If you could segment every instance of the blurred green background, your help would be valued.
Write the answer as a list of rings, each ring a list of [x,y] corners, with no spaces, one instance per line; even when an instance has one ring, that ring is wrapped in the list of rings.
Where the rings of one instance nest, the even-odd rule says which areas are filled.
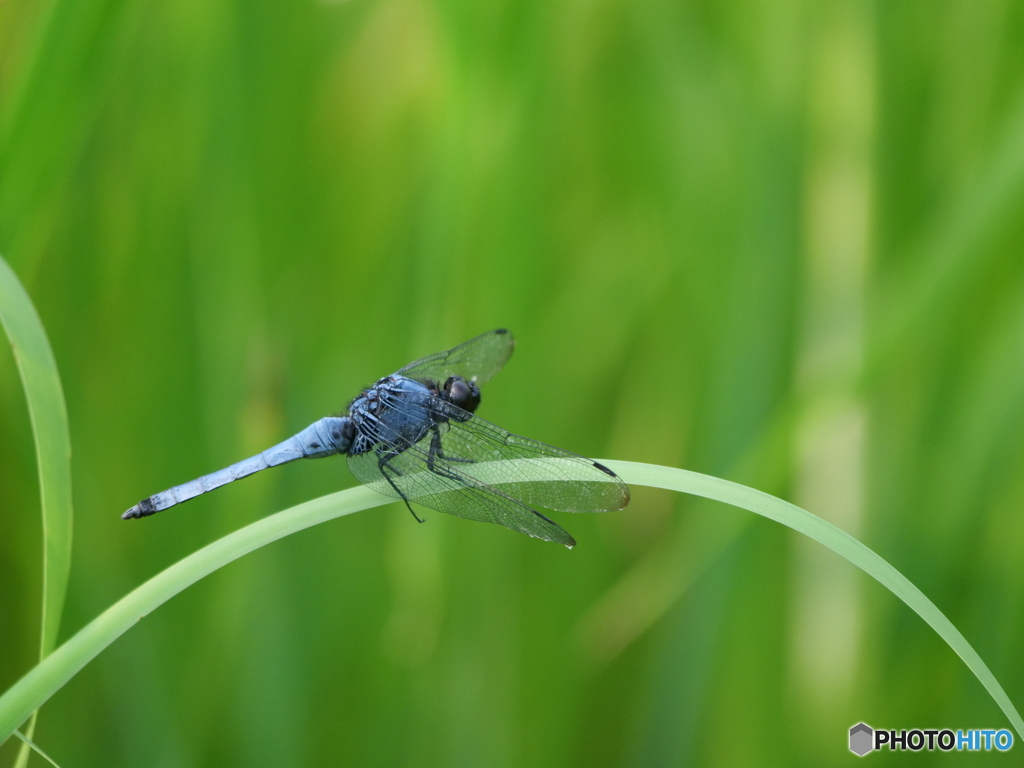
[[[70,414],[77,516],[65,638],[144,579],[217,537],[269,513],[354,483],[340,459],[300,463],[266,473],[139,524],[117,519],[136,500],[251,454],[344,407],[360,388],[414,358],[503,325],[518,335],[517,355],[485,391],[481,415],[513,431],[589,455],[668,464],[726,477],[790,499],[857,535],[922,588],[971,641],[1019,707],[1024,697],[1024,3],[1007,0],[848,2],[667,0],[304,0],[6,0],[0,4],[0,247],[36,301],[61,369]],[[45,706],[35,738],[64,766],[813,766],[845,764],[848,727],[1009,727],[968,669],[914,613],[843,560],[777,525],[720,505],[638,488],[626,512],[558,518],[580,541],[574,552],[497,528],[433,514],[420,526],[397,504],[317,527],[242,559],[175,598],[103,653]],[[33,443],[13,356],[0,347],[0,690],[36,662],[41,542]],[[920,755],[927,764],[975,764],[991,755]]]

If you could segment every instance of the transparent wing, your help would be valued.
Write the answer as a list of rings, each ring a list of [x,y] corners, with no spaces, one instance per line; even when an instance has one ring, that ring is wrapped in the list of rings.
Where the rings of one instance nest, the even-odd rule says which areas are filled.
[[[442,384],[450,376],[457,375],[467,379],[473,379],[478,383],[486,382],[503,367],[512,354],[515,344],[514,336],[505,329],[498,329],[481,335],[447,351],[434,354],[411,363],[396,372],[411,379],[422,382],[429,379]]]
[[[375,438],[380,441],[379,450],[349,457],[349,465],[357,479],[384,493],[416,500],[420,504],[455,516],[500,524],[532,536],[573,546],[570,534],[528,505],[535,505],[569,512],[597,512],[624,508],[629,502],[629,488],[611,470],[592,460],[558,448],[512,434],[435,397],[414,407],[426,409],[432,425],[421,440],[411,445],[380,423]],[[382,406],[401,412],[411,412],[413,406],[400,397],[386,397]],[[380,457],[388,459],[382,467]]]
[[[401,397],[385,396],[383,403],[385,407],[411,415],[414,409],[422,409],[436,426],[438,445],[431,453],[435,462],[439,459],[482,485],[494,486],[506,495],[529,504],[566,512],[599,512],[623,509],[630,499],[628,486],[608,468],[588,458],[538,441],[512,434],[439,398],[431,398],[413,405]]]
[[[560,543],[570,548],[576,545],[570,534],[545,516],[491,486],[484,485],[442,461],[433,460],[434,470],[428,468],[432,436],[428,435],[418,443],[391,457],[385,467],[380,466],[378,453],[374,451],[347,458],[353,474],[362,482],[381,493],[398,498],[404,497],[435,510],[467,519],[497,524],[533,537]],[[383,451],[391,447],[384,444]]]
[[[492,485],[505,494],[529,504],[566,512],[600,512],[621,509],[627,505],[630,498],[628,486],[608,468],[588,458],[527,438],[512,434],[476,416],[472,416],[465,421],[450,421],[438,427],[444,460],[478,482]],[[452,405],[441,402],[441,406],[451,411]]]

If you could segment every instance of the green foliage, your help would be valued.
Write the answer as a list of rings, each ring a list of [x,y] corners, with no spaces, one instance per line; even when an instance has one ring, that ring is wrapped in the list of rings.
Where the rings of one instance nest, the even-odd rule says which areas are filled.
[[[0,737],[6,736],[107,646],[161,604],[215,570],[267,544],[314,525],[361,510],[385,504],[390,500],[362,486],[306,503],[255,522],[203,548],[160,573],[109,608],[0,697]],[[1020,734],[1024,734],[1024,723],[1001,687],[975,651],[935,605],[887,562],[848,534],[800,508],[762,492],[727,481],[683,470],[612,460],[608,464],[630,484],[658,487],[732,504],[781,523],[830,548],[883,584],[926,620],[975,673]]]
[[[29,738],[16,730],[12,734],[22,741],[26,748],[30,749],[40,755],[44,759],[56,768],[60,768],[60,766],[54,761],[37,745]],[[27,756],[25,760],[27,763]]]
[[[484,396],[481,415],[513,431],[581,452],[680,467],[744,483],[813,510],[892,562],[958,626],[1018,702],[1024,678],[1024,520],[1024,319],[1022,90],[1024,16],[1018,3],[617,2],[140,2],[136,0],[8,0],[0,5],[0,248],[37,303],[62,373],[75,452],[75,568],[62,626],[69,637],[146,579],[255,519],[352,485],[341,461],[305,462],[258,476],[133,526],[117,516],[137,499],[255,452],[337,409],[376,376],[491,327],[510,326],[521,344]],[[434,515],[422,527],[396,506],[292,536],[202,580],[109,648],[49,700],[34,739],[63,764],[286,765],[825,765],[848,759],[844,737],[850,724],[996,725],[1005,717],[957,657],[902,605],[842,561],[779,528],[709,502],[641,487],[627,511],[568,522],[580,545],[570,553],[493,528]],[[0,348],[0,691],[37,665],[41,588],[36,456],[14,357]],[[8,765],[19,747],[12,739],[0,751]]]
[[[388,503],[388,499],[363,486],[305,503],[263,519],[224,537],[183,559],[151,579],[117,602],[74,636],[0,697],[0,733],[4,739],[35,709],[45,701],[107,646],[157,607],[208,574],[256,549],[297,531],[343,515]]]

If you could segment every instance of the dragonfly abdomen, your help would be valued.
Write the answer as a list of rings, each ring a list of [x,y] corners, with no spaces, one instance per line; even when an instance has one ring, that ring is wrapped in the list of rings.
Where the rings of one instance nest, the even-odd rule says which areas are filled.
[[[321,458],[349,450],[355,430],[349,417],[325,417],[285,441],[262,452],[217,471],[153,495],[135,505],[121,515],[123,520],[145,517],[262,470],[304,458]]]

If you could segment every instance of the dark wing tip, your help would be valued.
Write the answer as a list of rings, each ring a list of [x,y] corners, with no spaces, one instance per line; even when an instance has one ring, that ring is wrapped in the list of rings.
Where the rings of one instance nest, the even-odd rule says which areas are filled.
[[[492,335],[499,336],[507,336],[510,342],[510,346],[514,349],[516,341],[514,336],[509,329],[505,328],[499,328],[494,331]]]
[[[610,509],[622,509],[626,507],[631,499],[628,485],[614,472],[599,462],[593,461],[593,466],[611,477],[616,479],[621,489],[621,499],[619,499],[616,506]]]

